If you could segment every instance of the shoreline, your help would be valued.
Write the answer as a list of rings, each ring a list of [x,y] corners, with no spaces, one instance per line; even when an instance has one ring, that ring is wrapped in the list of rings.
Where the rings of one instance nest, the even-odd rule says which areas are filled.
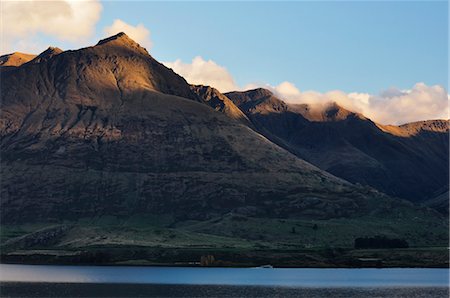
[[[282,250],[263,250],[259,251],[207,249],[196,249],[174,248],[170,249],[148,248],[143,252],[142,248],[138,250],[142,255],[137,256],[134,248],[123,248],[98,248],[89,250],[59,251],[55,250],[11,251],[7,253],[3,252],[0,256],[0,264],[35,265],[83,266],[164,267],[209,268],[256,268],[269,269],[261,266],[271,266],[275,268],[310,268],[335,269],[380,268],[450,268],[449,259],[449,250],[443,247],[439,248],[375,249],[357,250],[353,249],[319,250],[292,251]],[[204,260],[210,258],[209,262]]]
[[[36,266],[58,266],[95,267],[135,267],[150,268],[154,267],[167,268],[200,268],[204,269],[211,268],[238,269],[307,269],[446,269],[450,270],[450,266],[398,266],[373,267],[369,266],[363,267],[330,267],[316,267],[312,267],[278,266],[274,266],[271,268],[267,268],[260,266],[241,266],[237,265],[229,266],[203,266],[191,265],[169,264],[119,264],[115,263],[103,264],[95,264],[97,263],[89,264],[83,263],[79,264],[75,263],[26,263],[4,262],[0,262],[0,266],[3,265],[13,265]]]

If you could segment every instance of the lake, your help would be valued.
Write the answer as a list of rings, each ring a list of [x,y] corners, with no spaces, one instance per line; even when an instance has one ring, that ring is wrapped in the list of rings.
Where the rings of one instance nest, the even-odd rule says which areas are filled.
[[[1,297],[212,297],[362,297],[449,297],[449,269],[422,269],[404,268],[382,269],[339,269],[285,268],[209,268],[163,267],[95,266],[57,266],[0,264]]]

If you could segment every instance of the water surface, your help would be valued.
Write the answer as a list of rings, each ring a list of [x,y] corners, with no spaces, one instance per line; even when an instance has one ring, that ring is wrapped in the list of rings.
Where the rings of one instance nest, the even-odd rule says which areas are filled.
[[[253,268],[196,268],[174,267],[80,266],[4,265],[0,266],[1,297],[211,297],[379,297],[449,297],[449,269],[418,269],[406,268],[384,269],[323,269],[277,268],[273,269]]]
[[[449,281],[449,269],[404,268],[382,269],[329,269],[297,268],[276,268],[272,269],[260,268],[241,268],[151,267],[111,266],[72,266],[18,265],[0,264],[0,281],[7,282],[48,282],[71,283],[101,283],[166,284],[217,285],[243,285],[266,286],[331,287],[390,287],[394,286],[413,287],[447,286]]]

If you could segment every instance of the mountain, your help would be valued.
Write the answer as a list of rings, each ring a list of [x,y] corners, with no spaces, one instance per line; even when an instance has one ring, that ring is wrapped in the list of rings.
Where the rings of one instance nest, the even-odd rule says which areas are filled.
[[[349,111],[334,103],[325,106],[293,105],[286,103],[267,90],[257,89],[244,92],[233,92],[224,94],[229,98],[246,114],[258,131],[276,143],[298,156],[326,171],[353,183],[368,185],[390,195],[414,201],[423,201],[431,197],[434,192],[448,185],[449,122],[445,120],[424,121],[397,126],[377,124],[360,114]]]
[[[116,261],[143,260],[191,260],[192,256],[203,252],[218,251],[231,258],[236,253],[265,249],[270,257],[259,257],[262,263],[274,257],[271,251],[330,246],[352,247],[356,237],[381,235],[404,239],[414,246],[446,245],[448,239],[446,218],[429,208],[415,206],[406,201],[391,198],[369,187],[358,186],[336,177],[299,158],[252,129],[248,119],[229,99],[213,88],[189,85],[183,78],[157,61],[124,33],[101,40],[96,46],[39,56],[46,58],[1,72],[2,81],[0,127],[1,145],[1,181],[2,261],[49,260],[56,262],[93,262],[106,254]],[[308,258],[315,265],[328,263],[322,256]],[[176,249],[176,254],[169,257],[163,249]],[[250,264],[241,258],[238,262]],[[434,233],[422,234],[432,229]]]
[[[2,67],[11,66],[16,67],[30,61],[36,57],[36,55],[22,53],[18,52],[14,52],[15,53],[0,56],[0,66]]]
[[[123,33],[98,42],[96,46],[74,51],[67,51],[35,63],[26,64],[3,75],[1,132],[2,138],[2,221],[7,222],[69,218],[102,214],[123,215],[133,212],[170,213],[177,217],[204,219],[216,214],[223,214],[242,207],[254,207],[256,213],[278,215],[310,213],[319,217],[350,214],[367,201],[382,196],[374,192],[367,193],[307,163],[274,144],[241,123],[246,118],[230,101],[224,100],[223,113],[210,108],[212,99],[203,103],[198,96],[199,88],[193,88],[181,77],[155,60],[141,47]],[[281,208],[280,204],[293,204],[293,209]],[[323,209],[313,208],[317,204],[329,207]],[[299,202],[304,199],[312,203]]]

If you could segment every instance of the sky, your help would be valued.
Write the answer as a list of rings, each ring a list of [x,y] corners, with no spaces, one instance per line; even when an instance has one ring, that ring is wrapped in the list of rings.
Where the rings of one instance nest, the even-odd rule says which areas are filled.
[[[211,85],[223,92],[258,87],[267,87],[289,103],[325,104],[333,100],[347,108],[364,114],[379,122],[393,124],[436,118],[448,118],[448,5],[446,1],[395,2],[391,1],[315,2],[298,1],[282,2],[224,2],[86,1],[3,1],[1,5],[2,23],[2,54],[17,51],[36,53],[43,51],[50,45],[66,49],[74,49],[95,44],[99,39],[123,31],[146,48],[154,58],[172,68],[191,83]]]

